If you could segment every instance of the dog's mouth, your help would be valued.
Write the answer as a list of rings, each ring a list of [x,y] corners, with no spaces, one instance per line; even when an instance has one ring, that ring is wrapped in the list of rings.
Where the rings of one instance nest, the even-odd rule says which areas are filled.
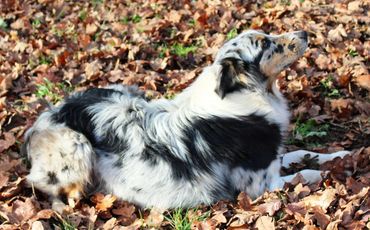
[[[308,47],[308,36],[306,31],[298,31],[300,32],[295,32],[297,33],[298,41],[297,43],[298,49],[296,50],[292,46],[288,46],[288,50],[289,48],[293,49],[293,52],[296,51],[299,57],[303,56],[303,55],[305,51]]]

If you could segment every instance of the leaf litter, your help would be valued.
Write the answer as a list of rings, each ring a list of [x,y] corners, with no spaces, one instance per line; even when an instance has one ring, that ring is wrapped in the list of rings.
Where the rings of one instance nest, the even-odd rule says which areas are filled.
[[[48,197],[25,183],[29,163],[20,150],[25,130],[30,127],[42,110],[52,103],[58,103],[71,92],[113,83],[130,85],[137,84],[149,98],[171,98],[189,85],[197,76],[203,68],[211,63],[218,48],[225,41],[246,29],[260,29],[270,33],[279,33],[296,30],[307,30],[310,35],[309,48],[300,60],[279,76],[279,86],[289,102],[292,113],[292,123],[287,141],[287,150],[307,149],[323,153],[345,149],[354,150],[353,155],[318,166],[313,159],[306,159],[300,164],[291,165],[290,169],[282,169],[282,173],[292,173],[314,165],[322,170],[332,170],[318,183],[309,186],[299,176],[283,190],[267,192],[253,202],[246,193],[239,194],[235,201],[220,201],[210,206],[200,206],[196,211],[188,212],[191,229],[370,229],[370,201],[369,197],[370,175],[370,127],[369,123],[370,105],[369,97],[370,81],[369,65],[370,3],[364,0],[346,1],[312,0],[246,1],[177,1],[169,5],[166,1],[60,1],[39,0],[35,1],[0,1],[0,205],[0,229],[143,229],[154,228],[169,229],[173,227],[165,218],[166,212],[155,210],[146,210],[107,194],[98,193],[79,201],[69,213],[59,214],[52,211]]]

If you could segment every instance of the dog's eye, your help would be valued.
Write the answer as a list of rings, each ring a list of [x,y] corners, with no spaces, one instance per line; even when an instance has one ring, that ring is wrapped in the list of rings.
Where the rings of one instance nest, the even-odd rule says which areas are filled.
[[[264,50],[268,48],[269,48],[271,41],[268,39],[266,38],[262,40],[262,49]]]

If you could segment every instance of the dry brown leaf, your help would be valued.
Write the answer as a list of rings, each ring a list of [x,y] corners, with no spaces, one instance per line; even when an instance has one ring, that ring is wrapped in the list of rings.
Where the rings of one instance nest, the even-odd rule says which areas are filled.
[[[0,189],[6,185],[9,180],[9,176],[4,173],[6,172],[1,172],[0,175]]]
[[[26,200],[24,202],[20,200],[17,200],[13,203],[12,208],[12,212],[8,214],[8,216],[11,222],[16,223],[23,223],[27,221],[33,217],[37,214],[37,208],[34,204],[31,198],[26,198]]]
[[[338,226],[341,221],[342,220],[334,220],[336,221],[331,221],[327,226],[326,230],[337,230],[338,228]]]
[[[277,210],[278,211],[280,209],[282,204],[280,200],[272,200],[258,206],[257,207],[258,211],[262,214],[268,213],[270,215],[268,216],[273,216]]]
[[[359,77],[358,75],[355,79],[356,84],[361,87],[370,91],[370,75],[360,75]]]
[[[238,199],[238,203],[240,207],[241,208],[246,211],[251,210],[252,204],[251,206],[252,201],[250,197],[244,192],[241,192],[238,196],[237,201]]]
[[[304,220],[304,216],[306,215],[307,211],[303,203],[299,202],[301,203],[290,203],[286,205],[286,207],[285,211],[290,215],[294,216],[294,218],[298,220],[303,222]]]
[[[97,60],[94,61],[90,63],[87,63],[85,66],[85,72],[87,79],[93,80],[98,75],[101,73],[100,69],[102,68],[101,63]]]
[[[339,42],[343,41],[343,37],[347,37],[347,34],[344,28],[343,24],[341,24],[336,27],[336,28],[329,31],[328,33],[328,37],[329,41],[334,42]]]
[[[89,35],[85,34],[81,34],[77,37],[80,39],[78,39],[80,47],[85,48],[91,43],[91,37]]]
[[[353,108],[353,100],[351,99],[346,99],[341,98],[337,99],[333,99],[330,101],[331,105],[331,110],[336,112],[338,113],[337,115],[348,117],[351,115]]]
[[[217,211],[213,213],[214,215],[211,219],[216,221],[217,225],[221,223],[226,223],[227,221],[226,217],[224,215],[225,211]]]
[[[113,195],[109,194],[108,195],[104,195],[100,193],[96,193],[92,198],[93,202],[97,203],[96,204],[95,206],[97,211],[99,212],[103,212],[106,211],[112,207],[114,202],[117,198]]]
[[[323,54],[319,54],[319,55],[315,60],[316,65],[322,70],[325,69],[327,69],[329,65],[331,62],[330,58],[329,58]]]
[[[216,230],[216,226],[218,225],[217,221],[213,219],[207,219],[209,220],[201,221],[194,221],[193,225],[191,227],[192,230]]]
[[[0,191],[0,200],[8,199],[15,196],[16,195],[20,192],[22,191],[22,185],[25,179],[24,177],[17,177],[16,181],[8,182],[7,186]]]
[[[20,30],[25,28],[24,19],[22,18],[20,18],[18,19],[10,25],[11,28],[16,30]]]
[[[159,227],[163,221],[164,220],[164,216],[161,211],[155,208],[153,208],[153,210],[152,208],[148,217],[147,217],[145,221],[149,226],[154,227]]]
[[[181,12],[175,10],[171,10],[168,14],[166,18],[172,23],[179,23],[181,20],[182,16]]]
[[[44,210],[40,210],[32,219],[33,221],[43,219],[49,219],[54,215],[54,211],[50,209],[42,209]]]
[[[275,228],[275,222],[273,218],[271,217],[266,216],[262,216],[258,218],[255,224],[255,228],[257,228],[259,230],[274,230]]]
[[[91,24],[87,24],[86,27],[86,34],[90,35],[94,35],[96,32],[98,28],[95,24],[96,23],[89,23]]]
[[[16,140],[13,133],[8,132],[4,132],[3,134],[4,138],[2,139],[0,139],[0,153],[1,153],[5,150],[6,150],[15,143]]]
[[[314,214],[313,217],[317,222],[319,226],[323,229],[327,229],[326,228],[331,221],[330,220],[330,216],[324,213],[321,208],[315,207],[314,206],[312,210]]]
[[[31,228],[33,230],[43,230],[45,229],[41,221],[36,221],[32,223]]]
[[[354,13],[361,13],[363,10],[362,2],[360,1],[351,1],[350,3],[349,1],[347,8],[349,12]]]
[[[116,218],[112,218],[110,219],[104,223],[103,227],[101,228],[104,230],[109,230],[113,229],[116,225],[117,223],[115,222],[117,222]]]
[[[110,77],[107,79],[111,82],[114,83],[118,81],[118,80],[122,80],[124,78],[124,74],[122,70],[118,69],[117,70],[113,70],[109,72]]]
[[[234,228],[244,226],[247,224],[249,224],[248,225],[252,223],[260,216],[257,212],[248,211],[244,211],[241,213],[235,214],[230,220],[228,225]]]
[[[311,191],[309,187],[307,186],[303,186],[303,184],[301,183],[296,186],[295,185],[294,192],[300,199],[310,194]]]
[[[118,219],[119,222],[125,225],[127,225],[131,224],[135,221],[136,217],[135,212],[136,209],[135,206],[127,202],[123,202],[118,208],[112,209],[112,213],[115,215],[119,216]]]
[[[302,201],[306,206],[311,207],[317,206],[322,208],[325,213],[326,213],[327,209],[334,200],[335,200],[337,191],[333,188],[327,188],[323,191],[320,191],[313,195],[303,198]]]
[[[25,49],[30,45],[24,42],[17,42],[16,46],[13,48],[13,51],[16,52],[24,52],[25,50]]]

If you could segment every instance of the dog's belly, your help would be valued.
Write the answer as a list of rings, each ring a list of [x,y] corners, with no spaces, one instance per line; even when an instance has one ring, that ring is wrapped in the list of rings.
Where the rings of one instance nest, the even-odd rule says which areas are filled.
[[[211,194],[212,189],[217,188],[217,181],[212,177],[204,175],[198,175],[196,181],[190,181],[185,179],[177,180],[173,178],[173,174],[171,168],[164,162],[160,162],[155,166],[151,165],[137,157],[133,157],[129,159],[123,164],[115,167],[116,157],[99,157],[98,163],[98,167],[101,176],[104,182],[105,189],[120,198],[125,200],[130,201],[145,207],[155,206],[161,208],[187,207],[194,206],[201,203],[211,203],[214,199]]]
[[[274,175],[279,175],[277,159],[267,169],[256,171],[245,170],[241,168],[230,169],[227,165],[218,163],[212,165],[212,173],[207,173],[201,172],[197,174],[195,179],[189,180],[185,178],[179,179],[174,179],[171,167],[165,162],[160,162],[156,165],[152,165],[138,157],[132,157],[128,159],[121,165],[116,164],[118,157],[114,155],[98,157],[98,169],[103,180],[105,189],[109,192],[124,200],[130,201],[145,207],[171,208],[180,207],[193,207],[202,204],[210,204],[221,199],[233,199],[236,192],[245,191],[254,198],[263,193],[269,185]]]

